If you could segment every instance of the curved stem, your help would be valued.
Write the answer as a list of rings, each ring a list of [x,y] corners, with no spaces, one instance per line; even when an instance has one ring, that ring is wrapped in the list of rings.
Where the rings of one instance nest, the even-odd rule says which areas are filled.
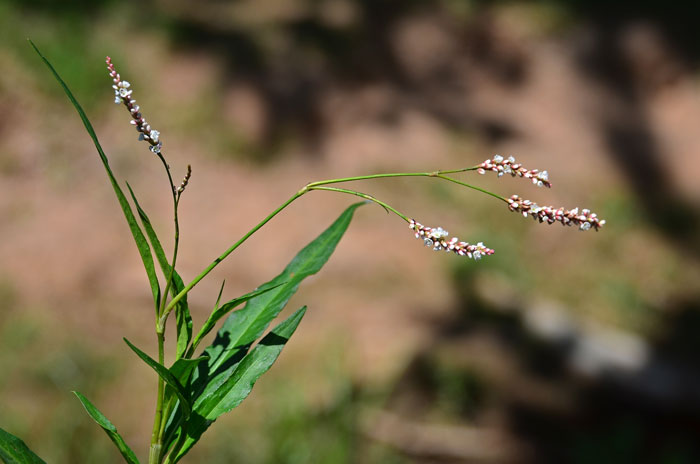
[[[439,177],[443,174],[448,174],[472,171],[478,169],[478,165],[473,167],[450,170],[440,170],[432,172],[420,172],[398,173],[388,173],[368,175],[350,177],[326,180],[309,183],[307,187],[312,188],[318,186],[344,182],[384,178],[405,177]]]
[[[310,187],[310,190],[330,191],[344,193],[357,196],[373,202],[381,206],[387,210],[392,212],[407,222],[411,222],[409,218],[395,209],[386,203],[381,201],[370,195],[360,192],[346,189],[329,187]]]
[[[160,317],[165,307],[165,302],[171,286],[174,273],[178,250],[179,242],[179,224],[178,213],[179,195],[175,187],[170,170],[170,168],[161,152],[157,153],[157,154],[163,165],[167,174],[170,186],[170,189],[173,201],[174,226],[175,228],[173,255],[168,276],[166,276],[166,286],[163,295],[161,307],[158,312],[158,316]]]
[[[446,180],[471,189],[481,192],[505,202],[508,202],[505,198],[499,195],[479,187],[469,184],[463,182],[448,176],[443,175],[439,174],[440,175],[434,176],[441,179]]]
[[[266,217],[218,257],[176,295],[165,308],[160,317],[161,321],[166,318],[169,313],[177,303],[181,299],[198,283],[222,261],[251,236],[291,203],[310,190],[307,185],[291,197]]]
[[[171,287],[175,268],[179,243],[179,226],[178,211],[179,195],[177,195],[170,169],[162,153],[158,152],[157,155],[161,161],[167,174],[173,201],[174,223],[175,231],[173,253],[169,271],[166,277],[166,285],[156,319],[156,332],[158,344],[158,362],[164,365],[165,324],[161,322],[161,316],[164,310],[167,297]],[[165,389],[163,380],[159,375],[156,408],[154,418],[149,455],[149,464],[156,464],[160,462],[162,450],[162,444],[164,400],[164,395]]]
[[[270,214],[216,259],[176,295],[164,309],[161,314],[161,322],[165,318],[177,303],[181,299],[198,283],[222,261],[240,245],[276,215],[299,197],[311,190],[322,190],[321,186],[336,183],[383,178],[402,177],[434,177],[449,181],[487,194],[506,202],[503,197],[475,186],[465,183],[444,175],[446,173],[456,173],[477,170],[478,166],[467,168],[429,172],[397,173],[390,173],[359,176],[326,180],[313,182],[308,184]],[[409,219],[394,209],[384,204],[388,209],[409,222]],[[352,191],[342,191],[345,189],[338,189],[338,191],[359,196],[365,195]],[[367,195],[366,199],[381,204],[379,200]]]

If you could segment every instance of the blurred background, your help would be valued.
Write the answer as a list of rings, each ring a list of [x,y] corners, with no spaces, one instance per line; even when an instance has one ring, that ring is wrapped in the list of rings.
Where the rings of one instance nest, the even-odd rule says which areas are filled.
[[[429,226],[441,226],[469,242],[483,241],[497,253],[477,263],[424,249],[402,221],[373,205],[362,208],[326,268],[302,286],[287,311],[308,303],[310,311],[280,359],[240,407],[217,422],[183,463],[520,463],[700,463],[700,128],[698,6],[679,2],[396,0],[210,0],[190,1],[0,0],[0,426],[22,438],[50,463],[121,462],[118,453],[69,392],[81,390],[112,420],[139,456],[145,458],[156,390],[153,373],[122,343],[123,335],[150,353],[155,351],[150,293],[139,258],[95,152],[75,112],[25,39],[31,37],[64,77],[91,118],[118,179],[130,182],[165,242],[172,232],[170,197],[160,163],[136,137],[123,108],[115,106],[103,56],[110,55],[153,126],[160,130],[166,155],[178,179],[191,162],[194,175],[181,203],[180,272],[187,281],[293,192],[309,181],[379,172],[426,171],[473,166],[496,153],[515,156],[529,168],[548,169],[554,188],[541,190],[522,180],[470,174],[460,176],[506,196],[516,193],[545,205],[590,207],[609,222],[599,233],[536,224],[513,213],[492,198],[429,179],[397,179],[355,184]],[[199,285],[190,296],[195,324],[201,324],[213,305],[221,280],[227,280],[224,296],[232,299],[276,275],[300,248],[326,227],[353,198],[318,191],[293,204]]]

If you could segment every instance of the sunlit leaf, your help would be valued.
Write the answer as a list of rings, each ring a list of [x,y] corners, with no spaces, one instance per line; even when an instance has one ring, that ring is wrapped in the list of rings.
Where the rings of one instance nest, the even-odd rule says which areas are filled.
[[[147,241],[137,222],[129,204],[123,192],[115,178],[109,165],[109,161],[100,144],[96,134],[86,114],[66,84],[52,65],[42,54],[31,40],[29,42],[36,52],[47,66],[63,89],[79,115],[88,133],[92,139],[112,185],[137,247],[149,280],[155,305],[157,309],[160,302],[160,290],[150,249]]]
[[[43,460],[30,450],[26,444],[22,440],[0,428],[0,460],[7,464],[47,464]]]
[[[166,256],[160,241],[147,214],[140,205],[130,185],[126,183],[144,228],[148,237],[165,279],[169,276],[172,268]],[[179,300],[175,308],[177,331],[177,339],[176,358],[181,358],[184,354],[186,349],[192,338],[192,320],[187,301],[187,294]],[[177,271],[173,270],[171,292],[172,296],[176,295],[185,288],[184,283]]]
[[[172,388],[172,390],[177,396],[180,401],[185,417],[189,416],[191,409],[191,405],[184,388],[172,373],[164,366],[153,359],[147,354],[134,345],[125,338],[122,338],[125,342],[145,363],[151,367],[166,384]]]
[[[84,396],[78,392],[73,392],[80,401],[87,412],[94,421],[102,428],[117,447],[128,464],[140,464],[136,456],[126,443],[118,432],[116,427]]]
[[[250,393],[255,383],[272,365],[276,360],[287,342],[294,332],[306,312],[306,307],[302,307],[291,316],[276,327],[261,340],[238,364],[229,378],[221,384],[209,395],[198,399],[194,406],[193,412],[185,430],[186,436],[183,446],[178,452],[175,462],[185,455],[199,439],[204,431],[220,416],[238,406]]]

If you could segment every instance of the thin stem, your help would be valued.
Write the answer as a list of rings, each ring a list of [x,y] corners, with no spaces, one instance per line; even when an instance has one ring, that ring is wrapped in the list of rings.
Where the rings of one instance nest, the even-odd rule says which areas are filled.
[[[162,153],[158,152],[157,154],[163,165],[167,174],[173,201],[174,226],[175,228],[173,254],[168,274],[166,277],[166,284],[162,299],[160,308],[158,308],[156,323],[156,332],[158,343],[159,364],[164,365],[165,324],[161,322],[161,314],[163,313],[168,294],[172,285],[173,277],[175,269],[179,244],[179,225],[178,212],[179,196],[176,192],[170,169]],[[165,388],[163,379],[158,375],[158,386],[156,408],[154,418],[149,457],[149,464],[159,464],[161,457],[163,427],[164,396]],[[167,404],[165,408],[167,410]]]
[[[440,178],[487,194],[506,202],[503,197],[475,186],[465,183],[444,175],[446,173],[456,173],[477,170],[478,166],[467,168],[429,172],[395,173],[376,174],[326,180],[309,183],[264,219],[216,259],[176,295],[161,313],[160,319],[162,322],[177,303],[181,299],[222,261],[240,245],[281,211],[298,198],[310,190],[321,190],[320,186],[337,183],[373,179],[399,177],[431,177]],[[387,205],[388,209],[408,221],[407,217]],[[381,204],[378,200],[368,195],[366,199]],[[355,195],[360,192],[348,191],[343,192],[339,188],[341,192]]]
[[[315,190],[330,191],[344,193],[354,195],[365,199],[373,202],[381,206],[387,210],[392,212],[407,222],[411,222],[409,218],[392,207],[386,203],[381,201],[370,195],[360,192],[346,189],[329,187],[310,187],[310,190]]]
[[[477,170],[479,166],[450,170],[441,170],[430,172],[389,173],[367,175],[350,177],[318,181],[308,184],[308,188],[312,188],[318,186],[344,182],[374,179],[384,178],[405,177],[439,177],[443,174],[459,173]]]
[[[162,444],[159,437],[162,415],[164,392],[164,383],[159,376],[156,409],[149,452],[148,464],[158,464],[160,459],[161,450]],[[165,338],[163,332],[157,332],[158,344],[158,353],[159,361],[162,365],[164,361],[164,342]]]
[[[436,176],[437,177],[457,184],[486,194],[505,202],[508,202],[505,198],[499,195],[489,191],[473,185],[469,184],[463,182],[448,176],[442,175],[441,174]]]
[[[179,240],[179,224],[178,213],[179,195],[175,187],[169,165],[167,163],[162,153],[160,152],[157,154],[163,165],[167,174],[173,201],[174,224],[175,230],[173,255],[168,276],[166,276],[166,285],[162,301],[161,307],[159,308],[158,315],[160,317],[165,307],[167,296],[171,286],[174,273],[178,250]]]
[[[168,314],[181,299],[198,283],[218,265],[222,261],[251,236],[290,204],[304,194],[309,191],[308,185],[300,190],[277,208],[230,247],[210,264],[171,300],[162,313],[160,319],[162,321],[167,318]]]

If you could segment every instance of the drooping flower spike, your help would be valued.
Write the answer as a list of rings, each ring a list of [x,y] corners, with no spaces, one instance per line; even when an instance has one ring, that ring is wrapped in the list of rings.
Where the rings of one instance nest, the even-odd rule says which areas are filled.
[[[492,171],[497,173],[498,177],[509,174],[513,177],[521,177],[531,179],[533,183],[538,186],[544,186],[550,188],[551,184],[549,180],[547,171],[540,171],[536,169],[529,170],[525,168],[519,163],[518,164],[513,156],[506,158],[500,155],[496,155],[491,159],[487,159],[478,166],[477,172],[484,175],[486,171]]]
[[[517,195],[512,195],[507,201],[509,210],[520,213],[525,217],[530,216],[537,220],[541,223],[546,222],[550,225],[557,221],[566,226],[577,226],[582,232],[594,228],[596,231],[607,222],[598,218],[596,214],[587,209],[583,209],[575,208],[571,210],[565,210],[563,207],[557,208],[550,206],[539,206],[529,200],[522,199]]]
[[[115,69],[110,57],[106,56],[106,61],[109,74],[113,81],[113,87],[115,94],[115,98],[114,102],[117,104],[122,103],[126,106],[132,118],[131,124],[134,125],[139,133],[139,140],[146,140],[150,145],[149,149],[154,153],[159,154],[162,147],[162,143],[159,138],[160,132],[154,129],[152,129],[140,112],[140,108],[132,97],[133,90],[130,89],[131,85],[128,81],[122,80],[120,75]]]
[[[485,255],[492,255],[494,250],[486,247],[482,242],[475,244],[471,244],[461,241],[455,236],[448,240],[449,233],[441,227],[435,228],[426,227],[412,219],[409,222],[409,227],[415,231],[415,237],[423,240],[424,244],[436,251],[442,251],[453,252],[461,256],[466,256],[475,260],[479,260]]]

